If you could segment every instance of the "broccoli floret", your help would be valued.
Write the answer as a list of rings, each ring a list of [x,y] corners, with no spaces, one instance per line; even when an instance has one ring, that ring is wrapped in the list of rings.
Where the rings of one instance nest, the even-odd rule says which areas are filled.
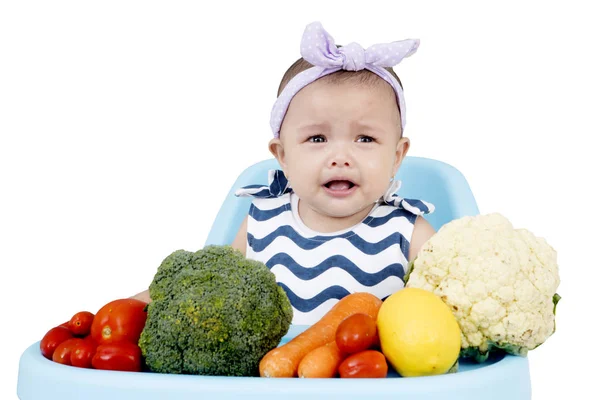
[[[147,322],[139,340],[139,344],[147,366],[153,372],[239,376],[258,376],[258,366],[261,359],[267,352],[276,347],[289,328],[292,318],[291,304],[284,291],[276,282],[274,274],[262,263],[247,259],[238,251],[229,246],[218,246],[212,245],[194,253],[181,250],[175,251],[162,262],[150,286],[150,296],[153,300],[148,306]]]

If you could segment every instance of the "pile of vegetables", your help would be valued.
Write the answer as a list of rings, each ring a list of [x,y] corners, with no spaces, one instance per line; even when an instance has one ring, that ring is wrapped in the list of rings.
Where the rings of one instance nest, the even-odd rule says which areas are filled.
[[[444,225],[421,249],[405,276],[406,287],[383,301],[370,293],[352,293],[340,300],[321,319],[285,344],[280,341],[288,331],[292,318],[291,304],[284,291],[276,282],[274,274],[262,263],[248,259],[230,246],[208,246],[196,252],[178,250],[166,257],[159,267],[150,286],[150,304],[132,299],[121,299],[107,304],[95,314],[86,311],[75,314],[70,321],[50,330],[39,344],[42,354],[49,360],[76,367],[186,374],[242,376],[322,378],[382,378],[388,375],[388,364],[404,377],[456,372],[459,357],[470,357],[483,363],[494,350],[522,356],[544,343],[554,332],[556,304],[560,298],[556,292],[559,282],[556,251],[543,239],[524,229],[515,229],[500,213],[461,218]]]
[[[86,311],[76,312],[69,321],[51,329],[45,334],[40,343],[40,351],[44,357],[58,363],[75,367],[125,371],[142,371],[143,366],[141,352],[137,343],[146,320],[146,303],[133,299],[118,299],[105,304],[96,314]]]

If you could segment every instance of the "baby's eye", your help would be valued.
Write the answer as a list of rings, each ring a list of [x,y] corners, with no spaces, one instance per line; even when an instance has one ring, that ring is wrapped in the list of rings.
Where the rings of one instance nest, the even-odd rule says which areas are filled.
[[[315,135],[308,138],[308,141],[314,143],[321,143],[325,142],[325,137],[322,135]]]
[[[360,142],[367,143],[373,142],[376,140],[373,137],[367,136],[366,135],[364,136],[359,137],[358,141]]]

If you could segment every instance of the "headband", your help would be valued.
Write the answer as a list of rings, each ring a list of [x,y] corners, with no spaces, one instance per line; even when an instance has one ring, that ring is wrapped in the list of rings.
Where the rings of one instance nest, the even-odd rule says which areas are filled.
[[[332,36],[326,32],[320,22],[314,22],[306,26],[301,43],[301,54],[304,59],[314,66],[298,74],[290,80],[277,99],[271,111],[271,128],[275,138],[279,137],[280,129],[286,112],[293,97],[304,87],[322,77],[340,70],[355,71],[366,69],[378,75],[392,86],[395,92],[400,111],[401,122],[403,131],[406,121],[405,102],[402,88],[399,83],[384,67],[392,67],[398,64],[402,59],[415,53],[420,43],[418,39],[408,39],[385,44],[376,44],[365,50],[359,44],[354,42],[338,49]]]

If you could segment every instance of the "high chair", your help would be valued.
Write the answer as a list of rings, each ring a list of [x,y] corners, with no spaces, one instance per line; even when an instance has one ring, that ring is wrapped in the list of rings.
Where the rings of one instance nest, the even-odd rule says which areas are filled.
[[[84,369],[66,366],[47,360],[41,355],[38,341],[24,350],[20,361],[17,394],[21,400],[43,399],[47,400],[82,399],[90,400],[123,399],[131,400],[188,399],[282,399],[289,400],[350,399],[473,400],[477,399],[496,400],[525,400],[531,398],[528,358],[497,353],[482,364],[460,359],[458,373],[427,377],[401,378],[391,369],[387,379],[313,379],[206,376],[122,372]],[[435,205],[435,213],[424,216],[436,230],[446,223],[454,219],[479,213],[475,199],[465,178],[457,169],[443,162],[419,157],[406,157],[396,177],[403,182],[398,194],[402,197],[424,200]],[[280,168],[275,158],[255,163],[241,173],[227,195],[213,223],[205,244],[223,245],[232,243],[242,221],[247,214],[252,199],[234,197],[235,189],[252,184],[267,184],[267,170]],[[286,343],[308,327],[293,324],[280,344]]]

